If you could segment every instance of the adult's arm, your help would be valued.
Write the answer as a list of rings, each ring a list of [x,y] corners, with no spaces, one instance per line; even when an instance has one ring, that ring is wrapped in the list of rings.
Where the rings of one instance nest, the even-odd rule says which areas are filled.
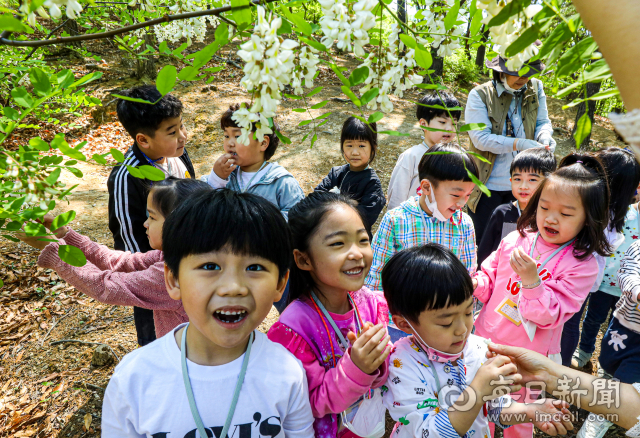
[[[539,104],[536,121],[536,126],[534,138],[540,143],[548,146],[552,152],[555,151],[556,143],[553,139],[553,127],[548,116],[547,99],[543,89],[543,85],[541,81],[538,81],[538,100]]]
[[[610,416],[611,421],[626,429],[630,429],[637,423],[640,412],[640,394],[632,385],[620,383],[618,394],[614,390],[613,398],[618,397],[619,403],[617,408],[615,404],[598,403],[600,396],[595,388],[609,388],[608,384],[609,380],[600,378],[571,368],[562,366],[543,355],[524,348],[501,345],[491,343],[489,347],[489,356],[493,353],[509,356],[518,367],[518,372],[523,378],[522,383],[533,382],[539,382],[546,385],[545,391],[557,397],[579,406],[588,411],[598,415],[617,414],[617,416]],[[571,391],[563,391],[569,381]]]
[[[469,95],[465,111],[465,123],[481,123],[486,125],[485,129],[469,131],[470,138],[477,149],[497,154],[504,154],[514,151],[514,138],[504,136],[490,133],[492,124],[488,114],[488,109],[480,97],[476,90],[472,90]]]

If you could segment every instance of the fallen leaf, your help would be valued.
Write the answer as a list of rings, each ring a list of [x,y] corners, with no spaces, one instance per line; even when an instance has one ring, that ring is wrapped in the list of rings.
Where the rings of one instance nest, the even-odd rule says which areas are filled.
[[[86,413],[84,417],[84,423],[85,431],[88,431],[91,425],[92,421],[92,416],[90,413]]]

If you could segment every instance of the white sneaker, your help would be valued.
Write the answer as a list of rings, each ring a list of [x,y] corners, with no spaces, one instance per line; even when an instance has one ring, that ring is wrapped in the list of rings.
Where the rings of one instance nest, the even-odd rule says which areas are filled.
[[[591,358],[592,354],[587,353],[583,351],[578,347],[573,354],[571,362],[571,366],[576,369],[583,368],[586,364]]]
[[[577,438],[603,438],[608,429],[610,428],[613,423],[600,416],[590,414],[577,434]]]

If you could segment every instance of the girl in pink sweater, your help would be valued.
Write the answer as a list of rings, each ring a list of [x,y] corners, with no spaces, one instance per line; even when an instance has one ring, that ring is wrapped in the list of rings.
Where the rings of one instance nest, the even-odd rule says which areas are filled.
[[[135,306],[153,310],[157,338],[161,337],[179,324],[186,322],[188,318],[180,301],[173,300],[167,293],[164,278],[164,260],[162,251],[162,229],[165,218],[182,201],[193,194],[212,189],[204,182],[191,179],[179,179],[171,177],[154,184],[147,198],[148,220],[144,223],[151,246],[154,250],[144,253],[134,253],[112,250],[105,246],[93,242],[89,237],[81,235],[68,227],[63,227],[54,231],[59,240],[51,243],[22,235],[21,240],[42,251],[37,261],[40,267],[54,269],[60,277],[83,293],[105,304]],[[83,267],[74,267],[61,260],[58,254],[59,245],[72,245],[82,250],[88,260]],[[43,220],[45,227],[50,228],[53,218],[48,214]]]
[[[610,249],[604,231],[608,218],[609,192],[602,163],[595,156],[584,154],[572,154],[562,160],[558,169],[541,183],[518,221],[518,229],[505,237],[495,252],[485,260],[473,281],[476,286],[474,296],[485,304],[475,323],[477,335],[490,339],[496,343],[526,348],[547,355],[560,364],[560,340],[564,323],[581,308],[597,276],[598,266],[593,254],[609,255]],[[532,436],[533,429],[531,424],[520,424],[504,431],[505,438]],[[521,402],[531,402],[524,389],[519,400],[517,393],[513,398]],[[539,391],[530,391],[535,400]]]
[[[295,263],[292,268],[289,304],[276,324],[271,327],[267,336],[273,341],[282,344],[302,362],[307,376],[311,407],[315,418],[314,427],[317,438],[328,438],[356,436],[340,423],[340,414],[373,388],[381,387],[388,377],[388,357],[391,347],[386,329],[388,309],[384,297],[375,294],[363,286],[372,261],[372,253],[367,229],[354,201],[344,195],[328,192],[313,192],[289,211],[289,224],[292,231]]]

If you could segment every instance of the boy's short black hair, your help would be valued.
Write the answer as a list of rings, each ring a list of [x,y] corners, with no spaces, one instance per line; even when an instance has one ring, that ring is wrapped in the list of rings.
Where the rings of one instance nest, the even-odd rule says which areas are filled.
[[[345,120],[342,129],[340,143],[341,152],[344,154],[344,150],[343,146],[345,141],[352,140],[364,140],[369,141],[371,148],[371,154],[369,162],[371,162],[375,159],[377,148],[377,126],[375,122],[368,125],[355,117],[352,116]]]
[[[142,133],[152,138],[160,125],[165,119],[179,117],[183,111],[183,106],[181,101],[176,97],[170,94],[162,96],[154,85],[144,85],[143,86],[135,87],[119,93],[125,96],[142,99],[152,102],[159,100],[155,105],[129,101],[122,99],[118,99],[116,108],[119,121],[132,138],[135,140],[137,134]]]
[[[417,322],[421,313],[426,310],[438,310],[449,306],[462,304],[473,296],[473,287],[472,280],[466,268],[450,249],[436,243],[427,244],[403,250],[395,254],[383,268],[381,276],[383,291],[391,314],[401,316],[413,322]]]
[[[511,163],[510,174],[511,176],[517,170],[524,172],[538,173],[546,177],[549,174],[556,170],[557,165],[554,153],[545,148],[540,147],[525,150],[525,151],[518,153]]]
[[[423,105],[435,106],[436,105],[442,106],[448,108],[461,107],[460,102],[452,94],[447,91],[438,91],[425,94],[419,101],[419,105],[417,105],[416,116],[418,120],[423,119],[428,123],[434,118],[439,117],[449,117],[449,112],[456,121],[461,117],[461,110],[447,110],[435,108],[431,108]]]
[[[458,181],[473,182],[466,171],[469,170],[477,179],[480,175],[476,164],[466,152],[456,143],[448,143],[444,144],[440,143],[429,148],[419,163],[418,170],[420,181],[427,179],[436,187],[440,181]]]
[[[236,192],[228,189],[222,189],[204,193],[199,193],[183,202],[165,219],[162,238],[165,264],[177,277],[181,260],[190,255],[201,254],[218,251],[227,248],[235,254],[250,255],[260,257],[270,261],[278,266],[280,280],[285,276],[290,267],[292,258],[292,248],[289,227],[279,209],[266,199],[253,194]]]
[[[269,139],[269,145],[264,154],[265,161],[268,161],[275,153],[279,144],[279,139],[275,132],[280,129],[274,118],[273,120],[272,134],[265,134]],[[229,106],[229,107],[223,114],[220,123],[223,132],[225,128],[230,127],[239,128],[236,122],[232,119],[233,113],[241,108],[241,103],[236,103]],[[251,129],[254,134],[257,130],[256,123],[252,123]],[[245,107],[249,109],[252,106],[248,103],[244,103]]]

